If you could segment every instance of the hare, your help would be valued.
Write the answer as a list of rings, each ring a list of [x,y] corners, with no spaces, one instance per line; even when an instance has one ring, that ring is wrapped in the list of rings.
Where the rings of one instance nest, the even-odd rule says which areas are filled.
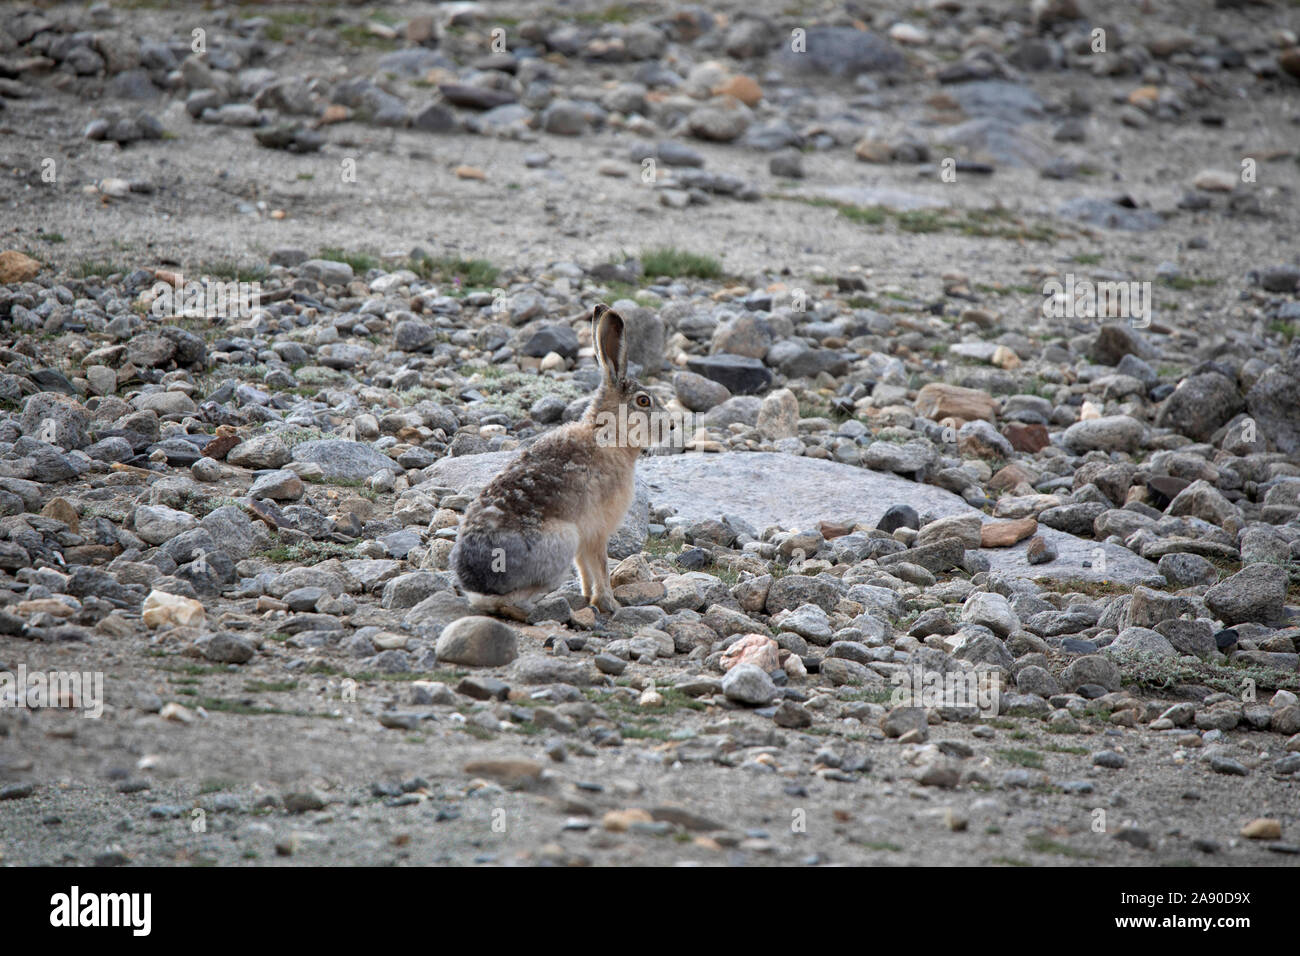
[[[522,452],[488,483],[467,510],[449,561],[474,606],[516,617],[525,616],[533,598],[558,588],[576,562],[583,597],[600,612],[611,613],[618,608],[608,579],[607,543],[634,498],[635,460],[651,443],[653,415],[662,410],[656,398],[628,375],[624,319],[602,303],[592,310],[594,349],[604,376],[583,418],[548,432]]]

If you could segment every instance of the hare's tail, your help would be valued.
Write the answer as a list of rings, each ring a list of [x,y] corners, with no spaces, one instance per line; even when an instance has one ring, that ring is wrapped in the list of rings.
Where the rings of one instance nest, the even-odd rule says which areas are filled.
[[[578,543],[577,529],[571,524],[547,528],[535,534],[526,535],[517,531],[502,529],[462,531],[450,557],[451,566],[465,591],[482,595],[514,595],[518,592],[538,594],[554,589],[562,583],[572,566]]]

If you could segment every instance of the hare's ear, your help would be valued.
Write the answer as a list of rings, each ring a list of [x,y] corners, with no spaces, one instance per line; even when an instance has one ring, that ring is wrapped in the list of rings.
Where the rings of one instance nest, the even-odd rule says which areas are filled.
[[[626,377],[626,345],[624,339],[624,320],[607,306],[599,303],[593,310],[593,338],[597,359],[605,371],[607,379],[612,383],[618,383]]]

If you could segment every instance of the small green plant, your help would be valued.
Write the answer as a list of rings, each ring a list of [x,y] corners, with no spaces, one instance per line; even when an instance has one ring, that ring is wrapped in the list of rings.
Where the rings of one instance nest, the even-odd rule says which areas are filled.
[[[379,266],[379,261],[375,256],[364,253],[350,253],[338,247],[323,247],[319,253],[319,258],[346,263],[357,273],[362,273]]]
[[[1036,751],[1024,748],[998,749],[997,754],[1006,760],[1019,766],[1035,769],[1043,769],[1043,755]]]
[[[251,693],[275,693],[293,691],[299,686],[297,680],[269,681],[252,680],[245,683],[245,691]]]
[[[489,261],[484,259],[466,259],[455,257],[431,257],[425,256],[408,260],[407,267],[421,278],[431,282],[454,283],[463,291],[473,288],[491,288],[496,281],[500,270]]]
[[[1160,280],[1163,285],[1179,290],[1189,290],[1201,287],[1212,287],[1218,285],[1219,279],[1210,277],[1202,278],[1183,276],[1167,276]]]
[[[114,274],[129,271],[124,267],[105,260],[84,260],[73,266],[71,273],[76,278],[105,277]]]
[[[276,544],[262,553],[262,557],[273,563],[281,563],[290,562],[312,564],[335,557],[350,558],[354,553],[352,548],[325,541],[307,541],[293,544]]]
[[[721,263],[711,256],[689,252],[673,247],[658,247],[642,251],[640,256],[646,276],[667,276],[672,278],[693,277],[704,279],[719,279],[723,274]]]

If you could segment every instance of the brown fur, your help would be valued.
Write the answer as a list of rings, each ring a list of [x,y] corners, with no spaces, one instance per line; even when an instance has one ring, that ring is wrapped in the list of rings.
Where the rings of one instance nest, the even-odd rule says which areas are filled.
[[[501,531],[519,532],[527,541],[560,542],[575,534],[578,542],[574,556],[584,597],[600,609],[608,612],[617,607],[608,579],[607,542],[619,525],[634,496],[635,461],[644,447],[630,442],[624,446],[601,444],[599,423],[603,412],[626,420],[658,410],[658,403],[627,375],[623,320],[606,306],[598,305],[593,312],[593,341],[605,375],[583,419],[554,429],[527,448],[487,485],[467,511],[460,535]],[[525,599],[534,595],[522,593],[506,597]],[[491,603],[502,605],[500,597]]]

